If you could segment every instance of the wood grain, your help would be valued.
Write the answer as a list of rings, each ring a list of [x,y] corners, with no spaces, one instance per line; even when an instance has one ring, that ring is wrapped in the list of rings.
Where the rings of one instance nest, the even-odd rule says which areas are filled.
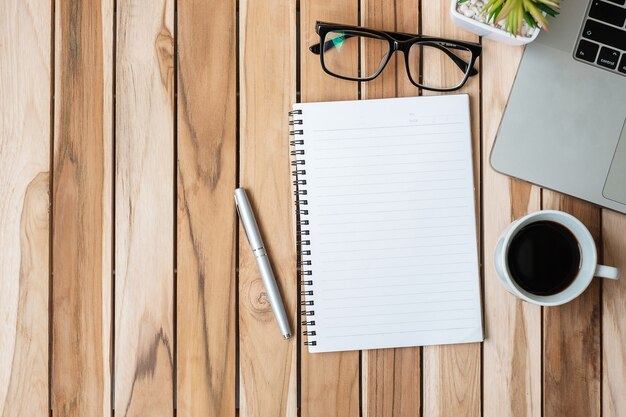
[[[482,83],[483,145],[482,149],[483,167],[483,240],[485,341],[483,345],[483,416],[488,417],[540,417],[541,410],[541,308],[522,301],[507,292],[495,272],[493,265],[494,250],[500,234],[512,221],[526,214],[540,209],[540,190],[530,184],[509,178],[494,171],[489,162],[489,157],[515,76],[523,49],[486,40],[483,43],[482,68]]]
[[[559,307],[544,308],[543,345],[544,375],[544,417],[580,415],[588,417],[600,416],[601,400],[600,396],[601,348],[600,328],[601,324],[600,280],[595,278],[584,293],[572,301]],[[577,217],[589,229],[597,244],[601,237],[601,210],[591,204],[547,190],[543,190],[543,208],[565,211]]]
[[[115,416],[171,416],[173,412],[174,345],[173,314],[174,169],[173,77],[174,55],[173,23],[174,3],[166,0],[154,2],[148,7],[139,8],[130,0],[117,1],[116,121],[115,256],[116,276],[115,293]]]
[[[621,275],[619,281],[603,280],[602,285],[602,360],[602,415],[606,417],[626,417],[626,282],[624,278],[626,274],[626,216],[607,210],[603,210],[602,215],[603,260],[605,264],[619,268]]]
[[[429,346],[423,348],[424,396],[424,416],[479,416],[481,411],[481,348],[479,343],[472,344]],[[423,1],[421,13],[422,31],[424,35],[477,42],[478,37],[456,27],[449,18],[449,2],[441,2]],[[481,138],[480,133],[480,77],[473,76],[462,89],[454,93],[469,93],[472,134],[472,148],[473,152],[476,211],[477,219],[480,219],[481,212],[480,207]],[[443,55],[437,57],[425,55],[422,71],[424,84],[439,85],[458,79],[458,68],[453,62]],[[477,224],[478,248],[481,242],[479,223]],[[440,94],[424,90],[424,95]],[[480,69],[480,60],[474,66]]]
[[[385,349],[363,351],[362,370],[362,404],[364,416],[379,416],[383,417],[390,416],[419,416],[421,406],[420,401],[421,380],[420,373],[420,347]]]
[[[233,207],[233,193],[236,186],[236,114],[236,41],[235,2],[190,0],[178,2],[178,163],[177,167],[178,177],[177,322],[177,383],[177,415],[181,417],[226,417],[235,415],[235,376],[236,372],[235,329],[235,270],[236,248],[235,241],[236,219]]]
[[[319,354],[309,354],[307,347],[301,345],[301,417],[354,417],[360,415],[359,390],[359,352],[338,352]],[[320,63],[320,57],[309,52],[308,47],[320,41],[315,31],[315,21],[338,22],[353,25],[358,24],[358,0],[336,0],[331,3],[320,0],[301,1],[300,20],[300,52],[301,101],[307,102],[358,99],[358,83],[332,77],[323,72]]]
[[[291,189],[291,177],[289,157],[287,113],[295,99],[296,86],[295,29],[296,10],[294,1],[269,0],[264,2],[242,0],[239,5],[240,57],[240,185],[246,189],[257,218],[260,230],[273,267],[294,337],[285,342],[280,334],[251,250],[242,228],[239,229],[239,262],[240,416],[297,416],[297,317],[296,312],[297,292],[295,243],[292,220],[294,211]]]
[[[364,416],[381,417],[416,416],[420,411],[420,392],[421,388],[420,365],[420,347],[408,348],[368,350],[362,352],[361,374],[362,382],[361,404]],[[398,3],[387,0],[363,0],[361,4],[361,24],[367,27],[391,31],[398,31],[410,33],[418,33],[419,25],[418,13],[419,7],[418,1],[406,1]],[[415,96],[419,94],[418,88],[412,85],[405,72],[404,59],[401,53],[396,53],[392,58],[383,72],[374,80],[363,84],[361,97],[365,99],[394,97],[399,96]],[[380,63],[382,51],[378,48],[371,48],[371,44],[362,45],[361,57],[363,70],[371,73],[376,71]]]
[[[66,2],[58,0],[55,4],[55,66],[53,208],[52,259],[53,281],[52,315],[53,319],[53,362],[52,366],[53,412],[55,416],[109,416],[111,412],[111,304],[112,272],[111,265],[112,227],[112,153],[113,133],[112,129],[113,93],[112,85],[113,67],[113,2],[108,0],[96,2]]]
[[[0,3],[0,107],[2,114],[0,125],[0,192],[3,196],[0,202],[0,303],[0,417],[47,416],[49,404],[48,317],[49,293],[49,187],[50,133],[51,46],[50,41],[51,8],[49,2],[39,7],[33,2],[13,0]]]

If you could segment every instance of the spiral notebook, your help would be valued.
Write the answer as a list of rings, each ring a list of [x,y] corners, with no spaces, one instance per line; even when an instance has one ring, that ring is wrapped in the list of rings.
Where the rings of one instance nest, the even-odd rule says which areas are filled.
[[[440,96],[297,104],[290,113],[292,160],[299,227],[298,234],[302,280],[303,329],[310,352],[320,352],[474,342],[483,340],[479,280],[469,106],[468,95]]]

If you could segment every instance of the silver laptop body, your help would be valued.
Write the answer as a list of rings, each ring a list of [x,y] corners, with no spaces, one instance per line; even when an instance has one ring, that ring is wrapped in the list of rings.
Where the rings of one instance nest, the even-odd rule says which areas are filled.
[[[525,51],[491,155],[491,165],[499,172],[518,178],[625,213],[626,207],[626,22],[619,26],[622,13],[626,16],[626,5],[620,0],[595,1],[569,0],[562,2],[561,14],[552,20],[549,32],[543,32]]]

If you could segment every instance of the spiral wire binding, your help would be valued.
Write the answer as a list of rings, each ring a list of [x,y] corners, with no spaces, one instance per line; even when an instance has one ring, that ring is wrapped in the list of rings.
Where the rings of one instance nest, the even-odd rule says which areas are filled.
[[[306,258],[311,255],[311,251],[302,247],[310,246],[310,240],[302,238],[310,235],[310,230],[303,228],[309,225],[309,210],[301,208],[308,205],[306,184],[305,152],[303,148],[304,140],[297,137],[303,135],[303,121],[295,117],[302,114],[302,110],[298,109],[289,112],[291,130],[289,131],[291,152],[290,150],[295,201],[297,219],[297,230],[296,234],[297,248],[297,263],[299,274],[303,277],[313,275],[312,270],[304,268],[311,266],[311,260]],[[302,308],[301,315],[303,319],[300,323],[308,329],[302,332],[307,338],[303,345],[310,346],[316,346],[317,342],[311,338],[317,334],[313,327],[316,323],[313,318],[315,314],[314,310],[313,289],[302,289],[300,295],[304,297],[300,303]],[[310,279],[305,279],[300,282],[301,287],[312,286],[314,282]]]

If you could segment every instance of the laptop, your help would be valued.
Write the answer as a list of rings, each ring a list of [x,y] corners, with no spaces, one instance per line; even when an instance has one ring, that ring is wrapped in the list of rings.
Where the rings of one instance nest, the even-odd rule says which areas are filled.
[[[526,48],[490,158],[492,166],[496,171],[621,212],[626,212],[626,0],[569,0],[562,3],[561,14],[552,20],[549,32],[542,32],[536,40]]]

